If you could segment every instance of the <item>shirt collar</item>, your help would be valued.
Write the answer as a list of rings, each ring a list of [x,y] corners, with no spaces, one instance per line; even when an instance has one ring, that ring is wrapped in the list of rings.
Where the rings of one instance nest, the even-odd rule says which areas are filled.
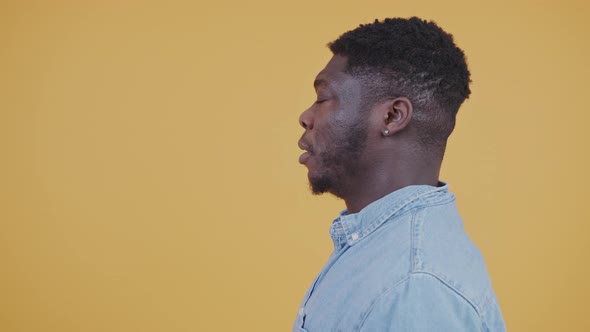
[[[376,229],[392,217],[397,216],[418,205],[431,201],[437,197],[443,196],[452,195],[448,190],[448,183],[439,180],[437,187],[426,185],[412,185],[404,187],[392,192],[381,198],[371,203],[357,213],[349,214],[347,210],[343,210],[338,217],[333,222],[330,229],[330,235],[334,243],[335,248],[339,249],[347,244],[351,246],[363,238]]]

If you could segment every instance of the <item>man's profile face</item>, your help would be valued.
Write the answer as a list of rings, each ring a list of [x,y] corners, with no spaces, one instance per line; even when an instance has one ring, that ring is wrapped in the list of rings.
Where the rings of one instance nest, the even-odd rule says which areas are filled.
[[[317,76],[314,85],[318,99],[312,106],[302,113],[299,120],[305,132],[299,142],[299,147],[307,151],[300,156],[300,162],[308,167],[308,177],[313,194],[319,194],[329,192],[337,196],[341,196],[343,185],[352,178],[358,176],[360,169],[360,163],[367,136],[367,115],[360,111],[361,99],[361,91],[360,82],[350,75],[344,72],[346,68],[346,57],[335,55]]]

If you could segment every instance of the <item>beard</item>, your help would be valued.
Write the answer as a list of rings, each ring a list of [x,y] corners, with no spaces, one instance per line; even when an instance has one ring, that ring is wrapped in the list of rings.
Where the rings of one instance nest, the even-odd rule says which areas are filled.
[[[346,190],[346,182],[359,176],[361,167],[361,158],[367,139],[368,129],[366,125],[367,119],[356,119],[351,126],[337,126],[338,130],[332,134],[332,145],[331,149],[321,152],[318,156],[319,163],[324,171],[320,174],[309,177],[310,188],[313,194],[318,195],[325,193],[329,193],[341,198]]]

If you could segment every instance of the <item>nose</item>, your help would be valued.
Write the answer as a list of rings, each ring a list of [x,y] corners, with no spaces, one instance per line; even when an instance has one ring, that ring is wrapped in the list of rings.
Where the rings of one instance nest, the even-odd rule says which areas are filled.
[[[305,129],[307,129],[311,130],[313,127],[313,119],[311,110],[311,106],[301,114],[299,118],[299,122],[301,126]]]

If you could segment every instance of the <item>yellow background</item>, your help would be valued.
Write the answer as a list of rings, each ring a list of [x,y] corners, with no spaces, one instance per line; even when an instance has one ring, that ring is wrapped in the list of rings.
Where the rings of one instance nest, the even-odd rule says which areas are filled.
[[[590,6],[584,1],[319,1],[181,2],[81,1],[0,1],[0,332],[33,331],[289,331],[305,291],[333,249],[327,229],[344,204],[330,197],[314,197],[308,193],[305,168],[298,164],[299,114],[315,99],[311,81],[332,55],[324,45],[345,31],[378,18],[415,15],[434,20],[453,35],[467,55],[473,78],[472,96],[459,112],[457,128],[451,137],[441,176],[455,194],[469,234],[483,252],[509,331],[590,331],[589,287],[590,260],[589,148]]]

